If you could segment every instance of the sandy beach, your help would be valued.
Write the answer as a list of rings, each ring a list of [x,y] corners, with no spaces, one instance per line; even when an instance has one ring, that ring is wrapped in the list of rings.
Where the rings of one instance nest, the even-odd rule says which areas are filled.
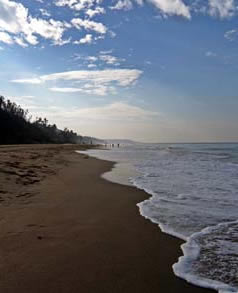
[[[0,293],[34,293],[38,292],[53,293],[75,292],[80,293],[111,292],[137,292],[160,293],[192,292],[196,293],[215,292],[193,286],[178,278],[173,274],[172,266],[181,254],[180,246],[183,241],[159,232],[158,226],[140,216],[138,208],[136,204],[146,199],[149,195],[135,188],[112,183],[100,178],[101,174],[112,169],[113,163],[99,160],[74,152],[80,147],[73,145],[62,146],[44,145],[0,147]]]

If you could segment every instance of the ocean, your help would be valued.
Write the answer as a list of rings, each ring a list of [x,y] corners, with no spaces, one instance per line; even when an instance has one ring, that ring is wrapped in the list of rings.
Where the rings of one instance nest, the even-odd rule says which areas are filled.
[[[180,238],[186,242],[182,245],[183,256],[172,266],[175,274],[193,284],[208,288],[216,289],[219,293],[230,292],[238,292],[238,144],[133,144],[102,150],[90,150],[86,152],[90,155],[101,159],[118,162],[112,171],[103,175],[106,179],[123,184],[133,185],[144,190],[151,195],[149,199],[137,204],[141,215],[158,224],[162,231]]]

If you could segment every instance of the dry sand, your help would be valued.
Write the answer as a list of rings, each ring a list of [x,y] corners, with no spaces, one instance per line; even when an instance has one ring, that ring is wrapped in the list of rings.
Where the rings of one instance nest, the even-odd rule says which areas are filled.
[[[140,216],[136,203],[148,198],[147,194],[135,188],[111,183],[99,178],[101,174],[111,169],[112,163],[99,160],[75,153],[76,146],[51,146],[13,146],[0,148],[0,293],[34,293],[38,292],[51,293],[69,292],[86,293],[122,293],[126,292],[161,293],[192,292],[197,293],[214,292],[193,286],[175,277],[171,267],[176,261],[181,253],[180,246],[182,241],[162,233],[156,225]]]

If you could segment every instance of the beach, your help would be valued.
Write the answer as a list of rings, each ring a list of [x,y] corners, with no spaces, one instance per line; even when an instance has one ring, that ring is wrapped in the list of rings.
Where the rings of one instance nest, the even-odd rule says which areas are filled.
[[[176,238],[162,233],[157,225],[142,217],[136,204],[148,198],[148,194],[136,188],[113,183],[99,177],[112,168],[113,163],[92,158],[74,151],[84,147],[72,145],[27,145],[23,146],[5,146],[0,148],[0,273],[0,292],[7,293],[64,292],[131,292],[186,292],[202,293],[214,291],[193,286],[175,276],[171,267],[182,253],[180,247],[183,242]]]

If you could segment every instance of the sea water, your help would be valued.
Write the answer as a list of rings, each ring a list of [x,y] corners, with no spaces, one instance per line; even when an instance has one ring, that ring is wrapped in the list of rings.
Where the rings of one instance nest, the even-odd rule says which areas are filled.
[[[88,154],[99,158],[119,162],[115,169],[107,179],[120,183],[132,184],[150,194],[150,198],[138,204],[140,212],[143,216],[158,224],[163,232],[170,234],[185,240],[185,244],[182,245],[183,255],[173,267],[174,273],[178,276],[196,285],[215,289],[220,292],[238,292],[238,144],[134,144],[106,150],[89,150]],[[130,171],[124,172],[128,167]]]

